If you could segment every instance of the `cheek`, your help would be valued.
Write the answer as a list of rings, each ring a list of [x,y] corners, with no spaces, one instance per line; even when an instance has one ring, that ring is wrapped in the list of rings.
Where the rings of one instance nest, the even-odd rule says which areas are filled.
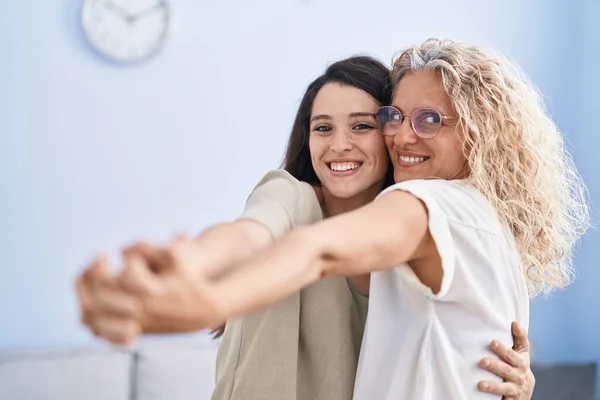
[[[380,164],[383,164],[387,166],[387,162],[389,159],[388,153],[388,149],[386,145],[386,142],[382,136],[372,136],[368,142],[363,143],[362,150],[367,156],[369,158],[374,160],[378,160]]]
[[[429,143],[430,150],[435,154],[435,158],[445,166],[445,168],[449,168],[453,170],[461,169],[465,162],[460,141],[455,137],[447,137],[446,140],[437,141]]]
[[[316,144],[313,136],[311,135],[309,138],[309,150],[312,155],[315,149]]]
[[[387,168],[390,157],[387,146],[385,146],[385,143],[382,143],[382,146],[379,147],[378,156],[379,160],[381,160],[381,164]]]
[[[448,148],[451,149],[449,156],[450,158],[458,164],[463,164],[465,160],[464,155],[462,149],[462,144],[461,140],[457,137],[450,143]]]
[[[311,158],[313,161],[317,160],[321,157],[323,145],[322,140],[320,140],[311,135],[309,139],[309,150]]]
[[[454,131],[454,135],[451,136],[452,148],[453,149],[452,154],[452,158],[458,162],[462,164],[466,161],[463,150],[463,144],[465,140],[463,130],[458,128]]]
[[[394,137],[392,136],[385,136],[384,140],[385,148],[386,146],[386,151],[388,155],[393,153]]]

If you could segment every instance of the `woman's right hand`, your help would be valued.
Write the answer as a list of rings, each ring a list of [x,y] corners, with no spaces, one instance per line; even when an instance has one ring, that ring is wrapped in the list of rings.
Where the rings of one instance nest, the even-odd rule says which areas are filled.
[[[117,344],[128,344],[141,333],[142,327],[138,320],[142,311],[142,304],[138,297],[124,290],[119,283],[118,276],[111,272],[109,260],[104,256],[96,257],[92,262],[76,280],[76,290],[80,307],[80,321],[91,330],[95,336],[103,338]]]
[[[97,336],[118,344],[129,344],[143,333],[163,333],[188,332],[213,327],[223,322],[214,303],[211,299],[209,282],[192,269],[186,267],[197,257],[192,239],[180,237],[166,247],[158,247],[143,242],[124,250],[124,270],[118,275],[111,274],[107,259],[102,257],[96,259],[77,280],[76,286],[81,308],[81,319]]]
[[[131,247],[125,251],[125,266],[119,279],[122,286],[131,293],[137,294],[142,301],[144,311],[141,318],[143,333],[182,333],[206,329],[217,326],[223,322],[213,296],[211,281],[195,268],[190,268],[200,256],[195,239],[179,236],[165,248],[144,243]]]

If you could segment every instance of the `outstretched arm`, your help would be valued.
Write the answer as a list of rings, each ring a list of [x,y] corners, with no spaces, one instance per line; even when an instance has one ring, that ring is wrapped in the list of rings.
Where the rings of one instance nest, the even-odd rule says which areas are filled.
[[[394,191],[384,195],[372,203],[359,209],[295,231],[252,258],[230,274],[208,287],[209,293],[223,319],[248,313],[278,301],[312,283],[326,277],[356,275],[389,268],[408,262],[420,279],[435,291],[441,286],[442,271],[434,244],[428,229],[428,216],[426,206],[412,194],[401,191]],[[421,260],[427,260],[428,268],[421,268]]]
[[[213,226],[194,239],[186,240],[185,262],[181,265],[173,252],[163,248],[142,242],[129,247],[125,252],[129,254],[139,253],[144,255],[147,268],[158,275],[173,274],[169,269],[175,263],[185,270],[185,276],[190,278],[207,279],[217,278],[260,250],[266,247],[277,238],[299,225],[308,224],[321,219],[321,208],[315,192],[309,185],[300,182],[284,171],[276,170],[268,173],[255,188],[247,200],[244,212],[238,221]],[[77,279],[76,285],[81,309],[81,320],[93,329],[101,315],[104,319],[113,318],[110,306],[106,306],[107,299],[118,298],[114,303],[118,306],[123,298],[127,298],[127,303],[138,304],[137,309],[144,308],[139,305],[142,300],[139,293],[128,289],[127,281],[123,275],[119,277],[109,270],[105,259],[96,258]],[[180,295],[172,304],[180,310],[184,304],[183,299]],[[161,307],[162,313],[170,303],[165,302]],[[192,296],[189,303],[197,301]],[[104,265],[99,270],[97,265]],[[95,273],[100,270],[101,274]]]

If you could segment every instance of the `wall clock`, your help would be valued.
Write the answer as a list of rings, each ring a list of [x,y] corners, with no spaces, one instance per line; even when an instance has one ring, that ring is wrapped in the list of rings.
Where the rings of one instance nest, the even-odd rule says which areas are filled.
[[[167,0],[85,0],[82,10],[82,23],[84,32],[87,38],[96,51],[109,60],[120,63],[136,63],[147,59],[156,54],[163,46],[169,29],[170,15],[170,9]]]

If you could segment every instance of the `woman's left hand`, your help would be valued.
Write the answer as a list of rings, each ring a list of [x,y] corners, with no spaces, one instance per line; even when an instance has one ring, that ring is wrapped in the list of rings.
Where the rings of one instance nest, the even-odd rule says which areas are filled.
[[[508,348],[497,340],[492,341],[490,345],[491,349],[500,359],[483,358],[480,363],[480,367],[502,378],[504,382],[483,381],[479,382],[478,387],[480,391],[501,395],[507,400],[530,400],[532,396],[535,383],[535,378],[530,368],[530,345],[526,333],[517,322],[513,322],[511,327],[514,344],[512,349]]]

